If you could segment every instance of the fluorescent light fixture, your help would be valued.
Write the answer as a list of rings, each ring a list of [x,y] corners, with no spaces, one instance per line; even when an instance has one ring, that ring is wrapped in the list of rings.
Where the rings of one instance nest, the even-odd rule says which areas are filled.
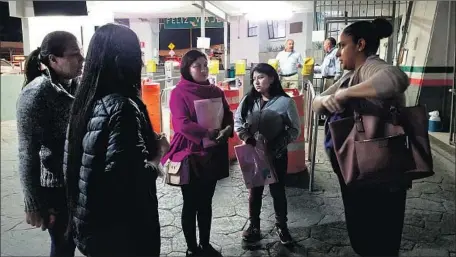
[[[178,8],[181,8],[185,2],[179,1],[99,1],[100,5],[97,7],[105,8],[113,12],[132,13],[157,13],[161,11],[167,11]]]
[[[268,2],[269,1],[259,2],[248,1],[244,2],[244,8],[248,8],[248,10],[244,11],[246,19],[251,21],[270,20],[286,20],[290,19],[293,15],[293,11],[291,6],[285,2],[276,1],[272,1]]]
[[[221,10],[216,6],[210,2],[205,2],[205,6],[207,11],[220,18],[225,21],[227,20],[227,16],[226,13]]]
[[[223,11],[213,4],[207,1],[198,1],[193,1],[192,5],[193,5],[201,9],[206,9],[207,12],[223,20],[223,21],[227,21],[227,14]]]

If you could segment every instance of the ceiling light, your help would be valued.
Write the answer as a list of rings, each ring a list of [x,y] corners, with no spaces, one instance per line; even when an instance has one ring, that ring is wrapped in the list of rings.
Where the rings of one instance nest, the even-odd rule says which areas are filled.
[[[248,20],[256,21],[263,20],[285,20],[290,19],[293,15],[293,10],[291,5],[285,2],[277,1],[268,1],[270,2],[265,1],[260,4],[257,2],[247,2],[245,7],[249,7],[245,12],[244,10],[245,15]]]

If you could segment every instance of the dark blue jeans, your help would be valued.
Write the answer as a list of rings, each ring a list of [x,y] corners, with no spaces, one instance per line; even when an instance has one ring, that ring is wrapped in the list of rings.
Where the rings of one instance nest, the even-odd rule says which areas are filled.
[[[68,212],[67,208],[65,190],[62,188],[43,188],[47,200],[50,208],[53,208],[56,212],[56,219],[53,227],[48,230],[51,240],[50,257],[73,257],[75,254],[75,246],[73,238],[69,238],[65,237],[65,233],[67,228],[68,220]]]

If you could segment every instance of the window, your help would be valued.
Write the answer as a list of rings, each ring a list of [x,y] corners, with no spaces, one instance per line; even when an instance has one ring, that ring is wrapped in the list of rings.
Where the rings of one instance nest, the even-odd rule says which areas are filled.
[[[249,21],[247,22],[248,26],[248,37],[253,37],[258,36],[258,24],[255,22],[251,22]]]
[[[290,34],[297,33],[302,33],[303,22],[293,22],[295,23],[290,23]]]
[[[269,39],[274,39],[285,38],[286,36],[286,21],[269,21],[267,22],[268,28]]]

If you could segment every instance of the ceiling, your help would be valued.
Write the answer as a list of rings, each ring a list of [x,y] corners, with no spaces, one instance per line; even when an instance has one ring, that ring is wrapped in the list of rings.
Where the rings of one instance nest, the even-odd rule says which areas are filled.
[[[199,16],[201,13],[200,9],[192,4],[192,1],[87,1],[89,11],[93,8],[101,8],[104,10],[111,10],[114,14],[116,18],[167,18],[187,16]],[[235,16],[242,15],[253,10],[259,10],[259,3],[261,3],[261,10],[268,6],[272,9],[276,8],[276,6],[287,6],[297,13],[304,12],[313,12],[313,1],[263,1],[259,2],[255,1],[211,1],[211,3],[215,5],[225,12],[230,16]]]
[[[226,12],[231,16],[235,16],[242,15],[250,11],[255,10],[259,10],[260,4],[261,2],[261,9],[276,9],[278,7],[288,7],[292,9],[296,13],[309,12],[313,12],[313,1],[210,1],[215,5]]]

